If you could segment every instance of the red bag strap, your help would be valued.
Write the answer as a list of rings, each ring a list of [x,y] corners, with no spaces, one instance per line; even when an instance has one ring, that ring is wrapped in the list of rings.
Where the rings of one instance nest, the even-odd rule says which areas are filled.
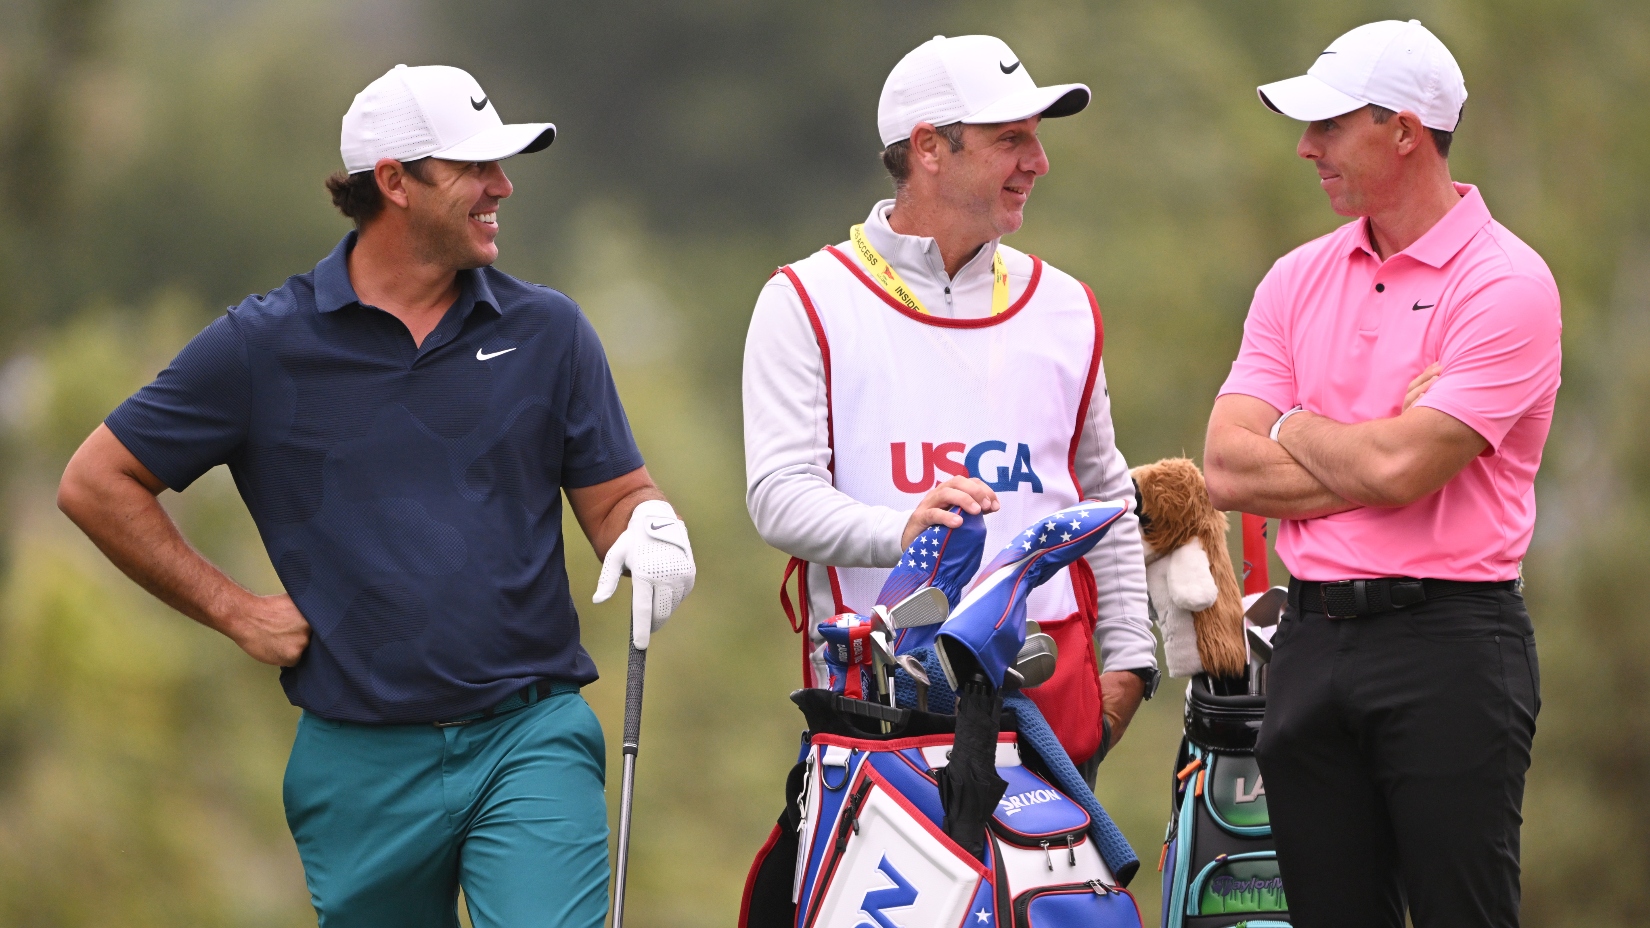
[[[1245,595],[1267,591],[1270,587],[1267,542],[1267,520],[1261,516],[1243,513],[1241,517],[1242,530],[1243,588]]]
[[[805,631],[807,617],[805,611],[808,607],[807,572],[807,562],[797,557],[791,557],[785,568],[779,591],[779,601],[793,632],[801,633]],[[794,607],[788,589],[793,572],[797,578],[797,590],[798,600]]]

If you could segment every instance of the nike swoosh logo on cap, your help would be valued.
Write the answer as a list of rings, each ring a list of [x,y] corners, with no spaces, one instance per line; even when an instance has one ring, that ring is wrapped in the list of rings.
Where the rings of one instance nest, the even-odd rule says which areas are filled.
[[[479,347],[475,358],[479,361],[485,361],[499,356],[506,353],[516,350],[516,346],[491,353],[485,353]]]
[[[479,102],[473,98],[469,99],[472,106],[476,111],[481,111],[487,105],[488,97],[484,95]]]
[[[999,63],[1000,70],[1005,74],[1011,74],[1020,67],[1021,62],[1017,60],[1011,65],[1006,65]]]

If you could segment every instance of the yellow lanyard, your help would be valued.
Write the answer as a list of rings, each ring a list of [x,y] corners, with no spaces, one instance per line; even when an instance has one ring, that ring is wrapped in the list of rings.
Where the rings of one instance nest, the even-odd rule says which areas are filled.
[[[863,224],[855,224],[850,231],[850,240],[861,261],[869,271],[872,278],[891,296],[903,305],[915,311],[925,314],[930,314],[918,297],[908,287],[895,269],[871,244],[865,234]],[[993,282],[991,314],[996,315],[1005,311],[1009,306],[1008,277],[1000,248],[993,254]]]

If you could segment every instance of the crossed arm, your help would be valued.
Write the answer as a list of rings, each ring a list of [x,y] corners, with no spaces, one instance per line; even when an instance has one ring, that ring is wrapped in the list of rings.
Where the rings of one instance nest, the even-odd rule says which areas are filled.
[[[1268,433],[1283,413],[1262,400],[1242,394],[1228,394],[1217,399],[1206,436],[1205,474],[1211,501],[1217,509],[1242,511],[1269,517],[1304,520],[1360,508],[1392,508],[1405,506],[1437,491],[1489,446],[1485,439],[1462,422],[1442,412],[1414,404],[1440,375],[1437,364],[1423,372],[1410,384],[1399,416],[1351,424],[1303,411],[1287,419],[1274,442]]]

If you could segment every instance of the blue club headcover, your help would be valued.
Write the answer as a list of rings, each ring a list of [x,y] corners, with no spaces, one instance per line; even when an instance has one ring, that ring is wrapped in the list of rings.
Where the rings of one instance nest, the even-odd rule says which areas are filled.
[[[962,516],[964,524],[954,529],[941,525],[930,526],[915,538],[885,582],[875,604],[890,608],[924,586],[934,586],[945,595],[952,610],[956,608],[970,579],[974,577],[981,563],[987,530],[982,515],[963,513],[959,507],[951,507],[951,511]],[[899,630],[892,644],[895,654],[904,654],[916,648],[931,646],[939,624]]]
[[[1043,518],[1018,535],[990,563],[945,623],[939,626],[937,648],[954,656],[959,646],[975,659],[996,687],[1001,687],[1007,668],[1011,666],[1024,643],[1026,601],[1031,591],[1090,551],[1120,517],[1128,511],[1128,502],[1086,501]],[[948,680],[954,689],[960,681]]]

